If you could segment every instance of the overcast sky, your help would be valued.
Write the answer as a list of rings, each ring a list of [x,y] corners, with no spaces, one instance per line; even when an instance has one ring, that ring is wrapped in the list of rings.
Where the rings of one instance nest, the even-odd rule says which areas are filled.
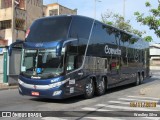
[[[139,11],[146,14],[146,15],[150,14],[148,12],[148,8],[145,7],[145,2],[148,0],[131,0],[126,0],[125,5],[125,19],[127,20],[131,20],[131,23],[134,28],[140,30],[146,30],[147,34],[153,36],[153,40],[154,39],[152,43],[160,43],[160,38],[157,38],[154,34],[154,32],[149,30],[147,26],[140,25],[140,23],[137,23],[135,19],[134,13],[135,11]],[[48,4],[57,2],[62,5],[72,9],[78,9],[78,15],[81,15],[90,17],[94,18],[94,14],[95,8],[94,6],[95,0],[44,0],[44,4]],[[119,14],[123,15],[123,1],[125,0],[98,0],[102,2],[99,2],[97,0],[96,5],[96,19],[101,20],[101,14],[105,13],[107,10],[111,11],[115,13],[119,13]],[[154,8],[156,8],[158,4],[157,0],[149,0],[147,1],[151,1],[150,2]]]

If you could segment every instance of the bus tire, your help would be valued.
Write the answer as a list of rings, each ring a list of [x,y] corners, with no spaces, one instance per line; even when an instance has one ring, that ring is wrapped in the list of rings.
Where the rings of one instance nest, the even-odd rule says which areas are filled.
[[[137,74],[135,85],[138,86],[140,83],[140,76],[141,75]]]
[[[105,78],[103,76],[102,78],[96,85],[96,94],[99,95],[103,95],[105,93],[106,87]]]
[[[140,78],[140,84],[142,84],[144,80],[144,77],[141,73]]]
[[[85,86],[85,92],[84,97],[87,99],[92,98],[94,96],[95,88],[94,82],[93,79],[90,78],[87,82]]]

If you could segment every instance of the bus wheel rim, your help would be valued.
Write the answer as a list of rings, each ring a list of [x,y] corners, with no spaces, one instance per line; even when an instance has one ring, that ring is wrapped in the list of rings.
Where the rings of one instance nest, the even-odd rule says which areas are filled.
[[[100,81],[99,88],[101,92],[103,91],[105,86],[104,79],[104,78]]]
[[[93,91],[92,79],[91,82],[86,85],[86,93],[89,95],[91,95]]]
[[[137,76],[137,82],[136,80],[137,84],[138,85],[140,81],[139,79],[139,76]]]

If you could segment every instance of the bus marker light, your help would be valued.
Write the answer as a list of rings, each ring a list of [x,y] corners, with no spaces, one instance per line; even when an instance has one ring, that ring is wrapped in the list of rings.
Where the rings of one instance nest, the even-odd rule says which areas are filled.
[[[30,29],[28,29],[26,33],[25,38],[27,38],[30,32]]]
[[[31,94],[34,96],[39,96],[39,92],[33,92],[33,90]]]

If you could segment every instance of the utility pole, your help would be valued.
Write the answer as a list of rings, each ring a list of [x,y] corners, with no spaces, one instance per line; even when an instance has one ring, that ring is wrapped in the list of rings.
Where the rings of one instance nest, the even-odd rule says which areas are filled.
[[[126,0],[123,0],[123,16],[125,22],[125,4]]]
[[[12,0],[12,28],[11,26],[12,32],[12,42],[16,42],[14,40],[15,36],[14,35],[15,31],[14,33],[15,25],[15,0]]]
[[[96,0],[94,0],[94,17],[96,20]]]
[[[94,0],[94,19],[96,19],[96,2],[102,2],[99,0]]]

